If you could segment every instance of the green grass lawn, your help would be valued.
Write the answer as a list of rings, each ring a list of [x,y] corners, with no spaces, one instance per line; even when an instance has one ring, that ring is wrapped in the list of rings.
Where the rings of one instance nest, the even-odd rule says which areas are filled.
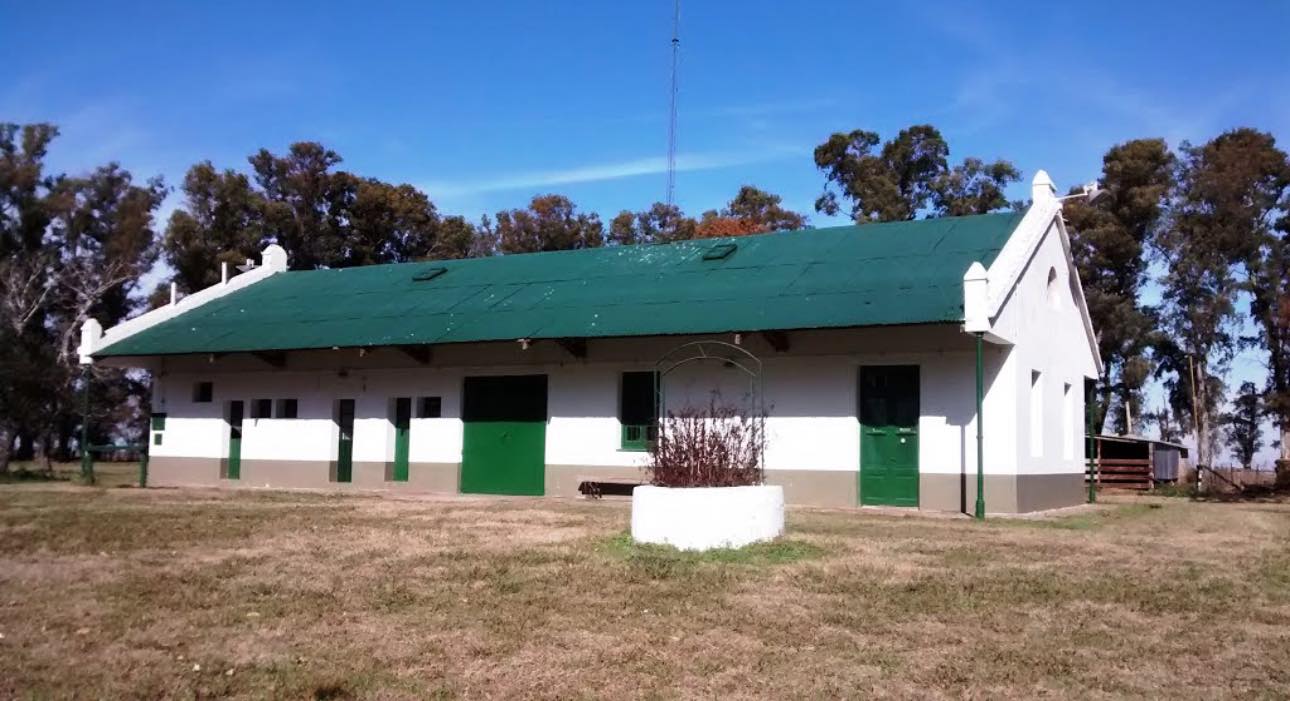
[[[0,488],[0,698],[192,697],[303,698],[546,697],[583,698],[786,697],[1287,697],[1290,687],[1290,505],[1194,503],[1183,499],[1128,500],[1056,518],[975,521],[852,511],[791,510],[788,536],[781,542],[699,555],[635,545],[625,535],[630,514],[624,502],[447,498],[423,500],[250,491],[113,489],[25,483]]]
[[[42,462],[27,462],[15,461],[10,464],[8,473],[0,476],[0,485],[18,483],[79,481],[81,468],[80,462],[55,462],[48,467]],[[96,486],[109,487],[138,486],[140,478],[140,463],[136,461],[124,462],[94,461],[93,470]]]

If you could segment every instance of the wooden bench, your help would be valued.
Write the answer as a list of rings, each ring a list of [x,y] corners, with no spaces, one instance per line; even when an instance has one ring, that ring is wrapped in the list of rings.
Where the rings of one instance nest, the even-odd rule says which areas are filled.
[[[605,476],[578,476],[578,491],[589,499],[599,499],[607,496],[614,497],[630,497],[635,487],[647,483],[642,478]]]

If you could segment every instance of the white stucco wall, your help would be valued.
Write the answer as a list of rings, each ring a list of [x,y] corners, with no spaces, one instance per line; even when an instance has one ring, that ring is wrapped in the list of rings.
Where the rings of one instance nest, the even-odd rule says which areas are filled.
[[[441,396],[443,418],[411,420],[410,457],[412,462],[457,463],[461,458],[460,394],[463,378],[470,375],[544,373],[548,374],[547,464],[635,468],[646,462],[646,454],[622,450],[618,414],[620,372],[653,369],[653,362],[612,360],[603,362],[549,362],[476,366],[350,369],[343,378],[337,370],[287,371],[264,369],[229,372],[206,371],[199,365],[167,372],[155,382],[154,408],[168,413],[164,443],[152,449],[155,456],[223,458],[227,450],[228,428],[223,417],[228,400],[244,401],[243,460],[331,461],[336,457],[337,430],[333,417],[338,398],[356,400],[354,460],[384,463],[393,459],[392,398],[399,397]],[[764,354],[764,389],[767,412],[768,470],[820,470],[854,472],[859,469],[859,428],[857,416],[857,375],[862,365],[914,364],[920,367],[920,468],[923,472],[953,474],[975,469],[974,357],[968,337],[949,327],[940,332],[945,349],[900,352],[900,333],[834,334],[847,342],[805,344],[800,353]],[[1016,411],[1009,399],[1016,387],[1014,353],[993,344],[987,347],[986,370],[987,472],[1005,474],[1017,470],[1014,430]],[[749,387],[743,374],[715,363],[689,366],[667,377],[665,390],[669,409],[679,409],[688,402],[706,404],[714,387],[729,401],[740,401]],[[297,419],[251,419],[253,400],[296,398]],[[192,386],[200,380],[214,382],[213,403],[193,404]]]
[[[1021,475],[1084,472],[1084,377],[1097,376],[1096,366],[1073,285],[1074,279],[1058,225],[1055,219],[1044,233],[1013,291],[1004,303],[994,323],[994,333],[1012,344],[1006,375],[1011,387],[1007,392],[1008,403],[1015,408],[1012,460]],[[1040,372],[1041,450],[1037,455],[1033,451],[1031,380],[1034,371]],[[1070,385],[1069,406],[1064,396],[1064,385]],[[1055,275],[1050,292],[1049,271]]]

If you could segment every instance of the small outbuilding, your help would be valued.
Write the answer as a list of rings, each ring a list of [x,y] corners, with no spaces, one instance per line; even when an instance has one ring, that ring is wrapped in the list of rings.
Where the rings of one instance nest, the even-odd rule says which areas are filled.
[[[1054,187],[1042,170],[1033,183],[1033,202],[1026,211],[646,245],[325,270],[289,271],[287,251],[270,245],[258,267],[103,332],[93,321],[83,329],[82,362],[149,370],[153,379],[150,476],[152,484],[572,496],[586,483],[638,482],[662,413],[708,403],[714,396],[765,408],[767,479],[784,487],[788,503],[828,506],[886,505],[973,513],[980,479],[988,512],[1023,512],[1071,505],[1084,501],[1084,385],[1100,371],[1095,342]]]
[[[1112,488],[1135,489],[1150,489],[1159,484],[1176,484],[1190,468],[1187,448],[1179,443],[1135,435],[1104,435],[1092,436],[1095,443],[1094,461],[1096,478],[1099,486]]]

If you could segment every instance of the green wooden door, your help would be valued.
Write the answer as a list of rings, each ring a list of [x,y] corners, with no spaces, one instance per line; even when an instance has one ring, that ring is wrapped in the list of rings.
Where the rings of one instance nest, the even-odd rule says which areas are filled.
[[[861,368],[859,380],[859,413],[861,433],[860,499],[863,505],[919,506],[919,447],[918,442],[919,398],[919,370],[917,366],[869,366]]]
[[[229,441],[226,475],[226,479],[240,479],[240,466],[244,408],[243,401],[229,401],[228,409]]]
[[[394,430],[394,461],[392,475],[393,481],[408,482],[409,472],[409,450],[411,407],[411,398],[404,397],[395,399],[393,420]]]
[[[460,491],[466,493],[525,495],[544,495],[545,449],[545,434],[547,415],[547,379],[545,375],[467,377],[463,387],[463,450]]]
[[[336,477],[336,482],[352,482],[353,451],[353,439],[355,404],[353,399],[343,399],[338,402],[337,408],[338,442]]]

